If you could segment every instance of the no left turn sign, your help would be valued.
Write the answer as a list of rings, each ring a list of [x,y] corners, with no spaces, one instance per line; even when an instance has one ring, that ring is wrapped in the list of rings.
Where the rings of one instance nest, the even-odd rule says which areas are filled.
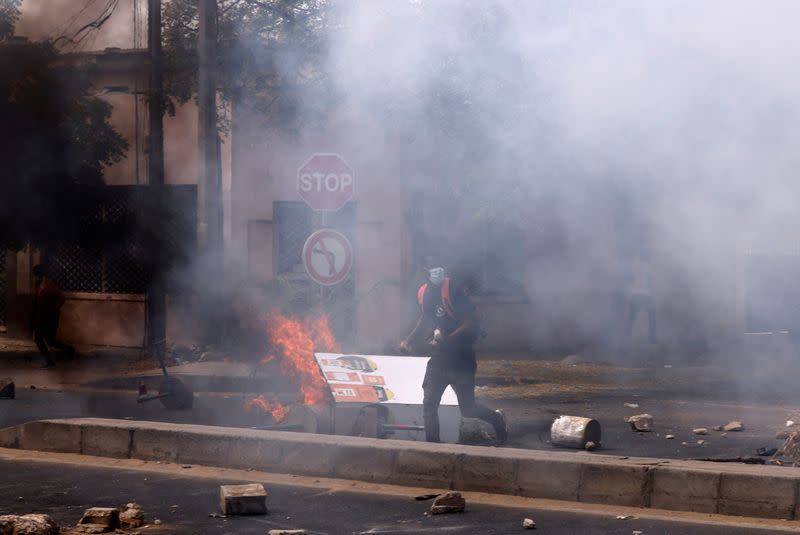
[[[342,234],[332,229],[322,229],[315,232],[306,240],[302,254],[304,266],[310,278],[319,284],[327,286],[338,284],[346,278],[353,266],[353,251],[349,240]]]

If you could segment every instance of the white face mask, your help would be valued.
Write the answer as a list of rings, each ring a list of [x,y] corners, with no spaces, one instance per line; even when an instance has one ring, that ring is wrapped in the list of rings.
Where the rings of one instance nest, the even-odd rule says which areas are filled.
[[[429,270],[429,281],[435,286],[441,285],[444,280],[445,276],[445,270],[440,267],[436,267],[438,268],[433,268]]]

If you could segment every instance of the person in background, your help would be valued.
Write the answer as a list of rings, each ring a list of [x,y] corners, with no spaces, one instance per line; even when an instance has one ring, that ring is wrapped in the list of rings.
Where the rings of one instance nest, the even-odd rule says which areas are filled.
[[[444,392],[449,384],[455,391],[462,416],[484,420],[494,427],[498,444],[504,444],[507,439],[507,426],[503,414],[480,404],[475,399],[475,376],[477,367],[474,346],[480,332],[479,321],[477,311],[469,296],[474,288],[474,281],[466,274],[446,278],[443,267],[435,267],[428,270],[428,281],[418,289],[418,302],[421,308],[421,313],[415,327],[400,346],[403,353],[409,353],[422,336],[432,334],[428,339],[430,357],[423,382],[423,411],[426,440],[430,442],[440,442],[438,409]]]
[[[632,267],[631,280],[628,290],[628,300],[625,327],[625,336],[628,341],[631,337],[633,325],[640,311],[646,312],[648,316],[648,339],[650,343],[656,344],[656,315],[653,295],[652,274],[650,263],[646,255],[640,253],[636,258]]]
[[[61,308],[66,300],[56,281],[47,276],[46,269],[42,265],[38,265],[33,268],[34,283],[35,287],[32,314],[32,324],[35,342],[44,360],[42,368],[53,368],[55,364],[51,357],[49,348],[56,348],[63,351],[71,356],[75,355],[75,349],[71,346],[56,339],[59,324]]]

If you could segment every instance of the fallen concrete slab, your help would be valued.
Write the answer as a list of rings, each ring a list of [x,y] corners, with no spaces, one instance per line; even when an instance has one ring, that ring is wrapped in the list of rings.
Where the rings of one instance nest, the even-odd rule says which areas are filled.
[[[0,447],[246,469],[311,476],[321,476],[364,481],[514,495],[602,504],[793,520],[799,513],[800,469],[796,468],[604,456],[583,452],[540,451],[415,442],[153,422],[85,418],[38,421],[0,430]]]

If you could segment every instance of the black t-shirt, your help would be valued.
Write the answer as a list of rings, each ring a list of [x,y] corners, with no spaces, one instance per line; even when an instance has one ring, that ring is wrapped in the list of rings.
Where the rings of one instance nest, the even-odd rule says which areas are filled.
[[[477,312],[476,308],[467,295],[450,290],[450,302],[456,318],[452,318],[448,313],[442,301],[442,287],[428,284],[423,297],[423,313],[431,317],[436,328],[440,329],[445,335],[449,335],[458,328],[462,321],[470,318],[477,323]],[[453,368],[475,368],[475,358],[473,346],[477,338],[478,329],[476,324],[476,332],[466,333],[457,339],[451,340],[443,347],[435,346],[432,351],[432,360],[436,363]]]

